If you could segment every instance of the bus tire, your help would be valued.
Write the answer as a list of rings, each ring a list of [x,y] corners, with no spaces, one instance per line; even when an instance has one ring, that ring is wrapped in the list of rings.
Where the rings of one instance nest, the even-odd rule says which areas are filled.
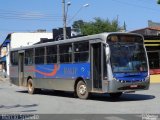
[[[109,93],[110,97],[113,99],[118,99],[122,94],[122,92],[118,92],[116,93]]]
[[[33,80],[30,78],[28,81],[27,85],[28,87],[28,93],[31,94],[35,94],[36,93],[36,89],[33,84]]]
[[[89,93],[86,85],[84,81],[83,82],[82,80],[78,82],[76,86],[76,94],[78,98],[83,99],[87,99],[89,97]]]

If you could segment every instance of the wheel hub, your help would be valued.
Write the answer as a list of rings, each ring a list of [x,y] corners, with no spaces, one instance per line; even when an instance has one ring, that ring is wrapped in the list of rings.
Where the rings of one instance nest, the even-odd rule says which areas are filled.
[[[32,91],[32,83],[29,83],[28,85],[29,91]]]
[[[84,95],[86,92],[86,86],[84,85],[80,85],[79,89],[79,93],[82,95]]]

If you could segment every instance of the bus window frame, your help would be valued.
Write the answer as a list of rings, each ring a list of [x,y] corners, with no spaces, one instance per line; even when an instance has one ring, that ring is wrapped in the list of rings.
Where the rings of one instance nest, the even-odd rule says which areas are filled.
[[[18,63],[19,62],[18,59],[19,58],[18,54],[18,50],[16,51],[11,51],[10,54],[11,52],[10,57],[11,59],[10,60],[11,66],[18,66]],[[17,59],[15,59],[15,55],[13,58],[12,53],[17,53],[17,57],[16,55]],[[17,63],[16,63],[12,61],[14,57],[14,59],[18,61],[15,61],[17,62]]]
[[[73,59],[72,59],[73,57],[72,57],[73,55],[72,54],[73,54],[73,45],[72,45],[72,42],[71,43],[64,43],[64,44],[60,44],[58,45],[58,62],[59,64],[67,64],[67,63],[69,64],[69,63],[73,63]],[[68,50],[68,52],[64,52],[64,53],[59,50],[61,49],[61,45],[63,49],[63,46],[65,46],[65,45],[71,45],[71,52],[69,52],[69,50]],[[65,56],[65,55],[70,55],[67,57],[72,60],[67,61],[65,61],[65,58],[63,62],[61,61],[61,54],[62,56]],[[64,51],[64,49],[63,50]],[[69,46],[70,47],[70,46]],[[69,49],[70,49],[70,48]]]
[[[34,64],[36,65],[45,64],[46,62],[46,51],[45,53],[46,49],[46,46],[40,46],[42,47],[38,47],[34,48]],[[36,54],[36,49],[39,49],[42,48],[44,49],[44,54],[42,55],[43,54],[37,55]],[[36,59],[37,58],[41,59],[40,58],[40,57],[43,57],[43,64],[42,62],[40,63],[39,64],[40,60],[37,64]],[[42,52],[37,52],[40,53]]]
[[[58,63],[58,45],[48,45],[50,46],[46,46],[46,51],[45,55],[46,59],[46,64],[54,64]],[[48,51],[47,50],[52,47],[56,47],[55,51],[56,49],[56,52],[52,54],[48,54]],[[56,55],[56,60],[55,58],[56,61],[55,62],[51,61],[53,62],[48,62],[48,57],[50,56],[54,57],[53,56],[55,57]]]
[[[28,48],[30,49],[25,49],[24,52],[24,66],[31,66],[35,64],[34,57],[35,59],[34,55],[35,56],[34,50],[36,49],[34,48]],[[32,56],[31,54],[32,59],[32,63],[30,64],[26,64],[26,58],[30,58],[31,57],[26,57],[26,51],[28,50],[32,50]]]
[[[73,59],[74,63],[78,63],[87,62],[90,60],[90,42],[88,41],[82,42],[84,41],[79,41],[81,42],[74,42],[73,44],[74,46],[73,50],[74,58]],[[87,57],[89,59],[85,60],[79,60],[79,58],[77,62],[75,59],[76,59],[76,55],[75,54],[84,54],[82,53],[87,53],[88,54]],[[86,51],[82,50],[76,51],[75,44],[77,44],[78,46],[77,48],[79,49],[79,45],[82,44],[84,44],[87,43],[88,44],[87,48],[88,47],[87,51],[85,50]],[[85,46],[81,45],[84,46],[82,48]],[[79,56],[80,56],[81,55],[79,55]]]

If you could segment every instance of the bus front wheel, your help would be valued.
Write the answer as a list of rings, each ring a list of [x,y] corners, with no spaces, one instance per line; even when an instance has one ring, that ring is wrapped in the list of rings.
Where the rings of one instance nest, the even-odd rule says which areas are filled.
[[[31,94],[35,94],[36,89],[35,89],[33,84],[33,80],[30,78],[28,81],[28,93]]]
[[[87,89],[87,87],[84,81],[79,81],[77,84],[76,89],[76,93],[78,97],[78,98],[83,99],[87,99],[89,97],[89,93]]]

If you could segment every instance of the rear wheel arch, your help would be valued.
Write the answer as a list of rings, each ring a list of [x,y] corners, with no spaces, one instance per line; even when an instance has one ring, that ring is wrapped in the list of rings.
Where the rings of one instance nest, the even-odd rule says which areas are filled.
[[[33,78],[30,76],[28,76],[27,81],[28,84],[28,80]]]

